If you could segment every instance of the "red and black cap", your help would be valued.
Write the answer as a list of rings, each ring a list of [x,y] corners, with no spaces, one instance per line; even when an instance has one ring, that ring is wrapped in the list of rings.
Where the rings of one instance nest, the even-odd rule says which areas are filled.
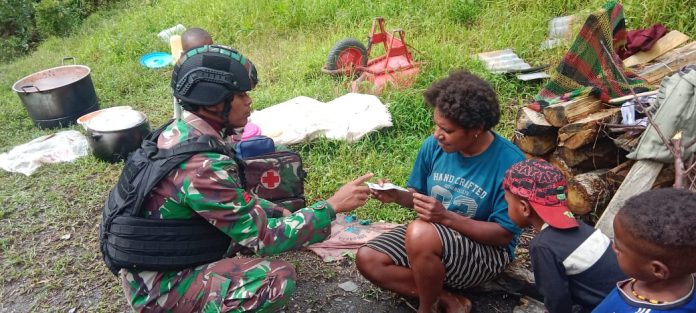
[[[559,170],[549,163],[543,160],[525,160],[515,164],[507,170],[503,183],[503,188],[512,193],[527,200],[541,219],[551,226],[562,229],[577,227],[578,224],[573,215],[567,207],[567,184],[563,175]]]

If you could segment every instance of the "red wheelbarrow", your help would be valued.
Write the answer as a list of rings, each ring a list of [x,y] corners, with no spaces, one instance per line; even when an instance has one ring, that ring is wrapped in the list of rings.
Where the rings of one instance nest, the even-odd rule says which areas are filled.
[[[358,40],[351,38],[344,39],[334,44],[328,55],[326,63],[322,71],[333,75],[344,75],[358,78],[352,82],[352,91],[357,92],[361,91],[366,93],[379,94],[384,88],[388,84],[398,88],[407,88],[413,83],[420,69],[421,62],[414,62],[405,39],[405,32],[399,29],[389,32],[385,31],[384,18],[376,17],[373,21],[368,41],[367,48]],[[374,44],[384,44],[384,55],[367,61]]]

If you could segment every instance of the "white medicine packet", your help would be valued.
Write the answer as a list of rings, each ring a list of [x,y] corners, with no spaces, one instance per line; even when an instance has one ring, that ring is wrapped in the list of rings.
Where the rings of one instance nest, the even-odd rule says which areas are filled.
[[[393,183],[385,183],[382,185],[367,182],[368,187],[373,190],[392,190],[392,189],[409,192],[409,190],[400,186],[392,184]]]

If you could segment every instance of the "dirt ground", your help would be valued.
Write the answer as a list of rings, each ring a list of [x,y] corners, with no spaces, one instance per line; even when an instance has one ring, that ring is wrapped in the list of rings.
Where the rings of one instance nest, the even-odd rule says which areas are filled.
[[[325,263],[314,253],[307,251],[297,251],[283,254],[281,258],[295,264],[298,276],[297,289],[285,310],[288,313],[300,313],[323,312],[335,313],[352,312],[386,313],[409,312],[415,312],[417,307],[417,301],[412,299],[407,300],[391,292],[382,290],[374,286],[360,275],[351,259],[346,259],[337,262]],[[504,292],[473,292],[464,294],[472,300],[474,307],[473,312],[512,312],[514,307],[518,304],[519,298]],[[358,287],[357,291],[349,292],[344,290],[338,285],[349,281],[355,283]]]

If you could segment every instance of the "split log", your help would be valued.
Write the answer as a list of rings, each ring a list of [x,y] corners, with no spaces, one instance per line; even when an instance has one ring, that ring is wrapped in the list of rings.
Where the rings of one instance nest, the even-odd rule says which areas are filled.
[[[521,134],[516,134],[513,138],[513,143],[524,152],[536,156],[542,156],[546,154],[555,148],[557,141],[557,137],[555,133],[547,135],[541,136],[529,136]]]
[[[609,202],[614,192],[613,188],[606,179],[606,174],[609,169],[602,169],[576,175],[568,181],[568,207],[575,215],[584,215],[593,212],[601,212]]]
[[[549,159],[549,163],[550,163],[558,169],[559,169],[564,176],[567,182],[569,180],[574,176],[578,174],[579,174],[579,170],[571,168],[571,167],[567,165],[565,161],[557,154],[559,153],[554,152]]]
[[[558,137],[560,141],[559,146],[563,146],[571,149],[575,149],[593,142],[602,135],[599,130],[602,127],[600,123],[609,123],[613,124],[618,123],[621,117],[620,108],[610,108],[592,114],[582,119],[567,125],[559,129],[558,133]]]
[[[522,107],[517,111],[516,123],[516,127],[517,131],[525,135],[538,136],[549,135],[554,133],[558,130],[550,124],[545,118],[544,115],[531,109],[527,107]]]
[[[625,133],[613,139],[614,144],[618,147],[627,152],[631,152],[638,143],[640,139],[640,133],[629,132],[625,132]]]
[[[552,125],[556,127],[562,127],[569,123],[585,118],[590,114],[599,111],[604,107],[600,100],[595,97],[589,96],[584,96],[565,102],[553,104],[543,109],[543,113],[547,121]]]
[[[624,67],[631,67],[640,64],[646,63],[676,48],[689,40],[688,36],[676,30],[672,30],[656,41],[650,49],[646,51],[641,51],[629,57],[623,61]]]
[[[613,239],[614,238],[613,221],[615,216],[618,211],[624,204],[628,198],[648,190],[651,188],[664,164],[658,162],[647,160],[640,160],[633,165],[626,178],[618,189],[596,224],[595,228],[601,230],[604,234]]]
[[[591,143],[576,149],[571,149],[565,146],[564,147],[560,147],[556,150],[560,158],[563,159],[568,166],[585,170],[591,170],[603,168],[609,168],[615,166],[625,159],[625,152],[618,149],[610,139],[603,138],[597,141],[597,143]]]
[[[696,63],[696,40],[681,47],[666,53],[662,56],[656,59],[649,65],[637,71],[638,75],[646,79],[651,84],[655,84],[662,80],[664,77],[668,76],[677,71],[686,65]]]

